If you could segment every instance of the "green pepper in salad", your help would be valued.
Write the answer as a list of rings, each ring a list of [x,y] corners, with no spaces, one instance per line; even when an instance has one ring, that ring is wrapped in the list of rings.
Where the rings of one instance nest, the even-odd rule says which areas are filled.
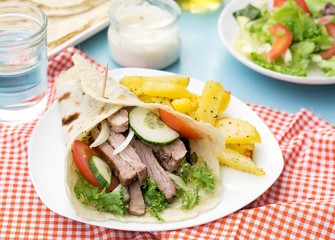
[[[265,2],[262,4],[249,4],[244,8],[240,9],[233,14],[240,26],[241,33],[232,46],[241,53],[260,66],[280,73],[304,77],[307,76],[308,69],[317,65],[324,72],[325,76],[335,77],[335,0],[275,0],[271,3]]]

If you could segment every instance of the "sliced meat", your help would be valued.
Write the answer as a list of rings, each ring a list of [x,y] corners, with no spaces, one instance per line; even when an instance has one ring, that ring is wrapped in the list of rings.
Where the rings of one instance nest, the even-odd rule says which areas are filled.
[[[125,186],[129,185],[137,176],[137,173],[132,169],[130,165],[121,158],[118,154],[114,155],[113,156],[114,150],[114,149],[111,145],[106,142],[95,148],[102,157],[110,166],[114,172],[118,177],[122,185]],[[99,134],[99,129],[95,128],[90,131],[91,137],[92,135],[93,140],[95,140]]]
[[[129,207],[129,212],[131,215],[140,216],[144,214],[146,210],[144,201],[140,186],[139,182],[137,180],[135,181],[134,181],[128,186],[130,198]]]
[[[155,156],[159,162],[163,167],[164,168],[169,171],[172,172],[176,171],[179,167],[180,162],[182,161],[185,156],[187,152],[187,150],[183,142],[179,139],[177,140],[171,144],[164,146],[152,146],[152,149]]]
[[[142,141],[137,140],[133,140],[132,144],[139,156],[141,160],[147,167],[148,176],[154,180],[157,184],[157,188],[163,193],[167,201],[170,202],[175,194],[176,194],[176,190],[174,182],[171,180],[165,171],[162,167],[158,162],[153,153],[151,148],[141,142]]]
[[[117,133],[125,132],[128,128],[128,113],[126,109],[120,109],[120,110],[109,117],[107,119],[108,123],[109,123],[112,130],[113,131]]]
[[[146,179],[147,175],[147,168],[145,164],[143,164],[140,158],[133,147],[129,144],[123,151],[119,153],[119,156],[130,165],[133,170],[137,173],[137,177],[139,181],[140,185],[142,185],[143,181]],[[126,139],[123,135],[119,133],[115,133],[111,131],[110,135],[107,141],[107,142],[115,148],[116,148]]]

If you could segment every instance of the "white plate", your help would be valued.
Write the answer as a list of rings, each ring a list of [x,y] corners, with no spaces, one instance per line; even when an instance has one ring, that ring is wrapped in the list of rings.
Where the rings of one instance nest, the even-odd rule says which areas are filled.
[[[75,35],[71,38],[57,46],[53,48],[48,51],[48,58],[51,59],[63,50],[68,47],[74,46],[78,44],[92,36],[109,26],[109,19],[107,18],[95,24],[81,32]]]
[[[236,11],[245,7],[249,3],[255,3],[264,2],[264,0],[232,0],[223,10],[220,15],[218,22],[218,33],[221,40],[228,51],[239,61],[243,64],[252,69],[260,73],[273,78],[284,81],[305,84],[316,84],[320,85],[325,84],[331,84],[335,83],[335,77],[326,77],[322,71],[317,67],[309,69],[307,77],[301,77],[283,74],[263,68],[248,59],[232,47],[232,44],[237,37],[240,33],[240,28],[236,20],[233,16],[232,13]]]
[[[203,224],[218,219],[234,212],[245,206],[254,200],[267,190],[276,180],[282,171],[283,167],[283,159],[281,151],[273,135],[264,123],[252,110],[239,100],[232,96],[230,107],[227,110],[227,115],[247,120],[257,128],[261,135],[263,142],[255,147],[254,158],[257,165],[265,170],[266,176],[256,176],[224,167],[222,169],[223,198],[221,202],[212,210],[202,214],[195,218],[179,222],[150,224],[132,223],[124,223],[113,220],[104,222],[86,220],[77,216],[72,208],[65,191],[65,185],[64,181],[65,173],[65,150],[61,127],[61,116],[59,112],[57,103],[52,106],[39,121],[32,135],[29,148],[28,163],[30,176],[36,191],[43,203],[51,210],[65,217],[86,223],[103,227],[122,230],[137,231],[158,231],[184,228]],[[110,71],[110,76],[115,79],[119,79],[125,75],[154,75],[171,74],[162,71],[145,69],[124,68]],[[191,78],[189,89],[193,92],[200,94],[204,83]]]

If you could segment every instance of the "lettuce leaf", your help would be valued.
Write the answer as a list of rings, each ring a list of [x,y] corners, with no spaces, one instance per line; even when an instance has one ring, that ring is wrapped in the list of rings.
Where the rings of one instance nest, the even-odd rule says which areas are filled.
[[[335,57],[333,57],[327,60],[323,60],[320,62],[318,64],[323,71],[325,72],[326,76],[330,77],[334,77],[335,75]]]
[[[199,186],[191,187],[187,186],[183,179],[179,176],[169,172],[168,174],[171,179],[175,182],[176,186],[176,194],[179,199],[180,197],[182,201],[182,205],[181,208],[184,209],[190,209],[194,207],[199,201]]]
[[[101,192],[99,188],[93,186],[87,182],[85,178],[77,171],[78,179],[74,187],[74,191],[76,195],[77,199],[81,200],[83,204],[93,206],[99,210],[101,210],[118,215],[124,215],[127,211],[129,207],[124,198],[124,194],[123,189],[114,192],[106,193],[104,188]]]
[[[192,209],[195,205],[199,203],[199,186],[195,186],[190,189],[186,188],[177,188],[177,196],[181,198],[182,200],[182,209]]]
[[[150,178],[147,178],[143,185],[141,187],[142,192],[144,199],[144,201],[147,207],[147,211],[152,215],[158,219],[160,221],[164,221],[164,220],[160,215],[169,205],[164,196],[163,193],[158,190],[156,182]]]
[[[322,15],[321,13],[321,9],[324,8],[325,5],[330,2],[334,4],[335,4],[335,1],[333,0],[305,0],[306,3],[312,15],[316,17]]]
[[[277,62],[271,61],[273,62],[268,62],[262,55],[255,53],[251,53],[250,56],[252,61],[254,62],[258,65],[264,68],[278,72],[278,73],[287,74],[298,76],[307,76],[307,70],[305,69],[297,68],[293,68],[291,67],[278,64],[275,63]]]
[[[203,188],[207,191],[210,190],[214,190],[216,178],[214,174],[213,176],[205,161],[203,164],[191,164],[183,160],[180,165],[178,170],[177,175],[181,177],[185,183],[189,183],[193,185],[192,186],[196,187],[198,186]]]
[[[266,25],[267,29],[269,26],[279,22],[284,25],[292,31],[293,37],[293,42],[298,42],[303,41],[309,39],[313,39],[323,37],[328,37],[328,35],[322,27],[320,23],[316,22],[310,15],[305,12],[298,6],[294,0],[289,0],[279,8],[275,8],[272,13],[270,18]]]
[[[315,43],[307,41],[303,41],[292,45],[291,49],[292,57],[292,62],[290,67],[294,69],[307,69],[311,62],[312,61],[313,53],[315,50]]]
[[[246,7],[237,11],[233,12],[233,16],[236,18],[240,16],[243,16],[249,18],[249,20],[254,20],[259,18],[261,14],[261,10],[251,4],[248,4]]]

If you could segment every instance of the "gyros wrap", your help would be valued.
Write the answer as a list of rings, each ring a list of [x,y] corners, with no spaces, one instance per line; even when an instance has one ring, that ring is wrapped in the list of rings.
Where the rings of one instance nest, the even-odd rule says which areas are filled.
[[[161,220],[168,222],[180,221],[194,217],[213,208],[220,202],[222,193],[222,188],[219,165],[218,161],[216,157],[224,147],[224,138],[216,129],[208,124],[196,121],[188,116],[177,112],[166,106],[158,104],[151,104],[140,101],[133,93],[113,79],[109,78],[106,83],[105,91],[103,91],[105,82],[105,75],[96,70],[93,66],[79,55],[73,55],[74,66],[67,71],[63,73],[57,83],[57,93],[59,100],[59,106],[62,117],[62,124],[68,154],[66,160],[66,186],[68,196],[78,216],[88,219],[100,221],[115,219],[128,222],[159,222],[159,220],[147,212],[144,215],[138,216],[131,215],[127,213],[123,215],[114,214],[100,210],[89,204],[83,204],[81,198],[78,199],[74,192],[74,188],[78,179],[78,169],[74,163],[71,151],[72,145],[75,140],[81,140],[86,137],[89,132],[105,119],[118,112],[121,108],[138,106],[147,109],[149,109],[156,113],[159,108],[172,113],[181,120],[187,123],[201,134],[202,139],[188,141],[191,152],[195,152],[198,158],[197,164],[202,164],[206,162],[207,166],[215,176],[215,188],[211,191],[199,190],[199,202],[192,209],[185,209],[181,207],[181,200],[176,197],[169,201],[169,206],[160,214]]]

